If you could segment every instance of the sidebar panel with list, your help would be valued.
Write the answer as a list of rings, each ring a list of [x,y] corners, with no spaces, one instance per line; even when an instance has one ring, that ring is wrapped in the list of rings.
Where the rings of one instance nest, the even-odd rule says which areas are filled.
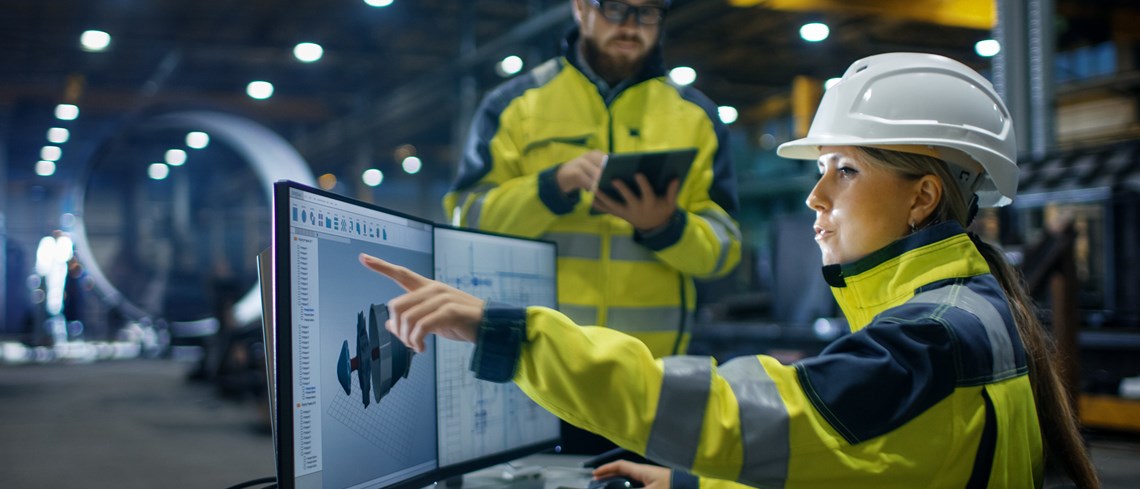
[[[320,377],[320,364],[315,361],[319,356],[315,349],[319,348],[319,296],[318,241],[313,230],[295,229],[293,237],[292,271],[296,275],[293,308],[293,317],[297,319],[293,329],[294,401],[294,431],[297,445],[295,465],[296,477],[322,470],[321,426],[319,381]]]

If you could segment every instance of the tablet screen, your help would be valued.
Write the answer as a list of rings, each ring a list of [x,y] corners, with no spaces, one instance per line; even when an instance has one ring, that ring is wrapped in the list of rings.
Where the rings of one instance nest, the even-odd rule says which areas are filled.
[[[598,181],[598,190],[622,203],[624,200],[613,185],[614,180],[622,180],[633,194],[640,197],[640,189],[633,175],[640,173],[645,175],[654,191],[659,196],[665,195],[671,181],[678,180],[683,183],[697,151],[694,147],[686,149],[655,152],[625,153],[617,153],[609,155]]]

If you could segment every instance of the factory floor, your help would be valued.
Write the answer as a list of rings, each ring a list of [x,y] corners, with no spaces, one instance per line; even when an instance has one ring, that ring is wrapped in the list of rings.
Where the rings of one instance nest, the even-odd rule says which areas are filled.
[[[250,480],[275,475],[272,440],[255,399],[222,399],[214,385],[187,381],[193,364],[180,361],[139,359],[72,364],[0,365],[0,478],[0,486],[15,488],[49,487],[56,488],[113,487],[121,489],[168,487],[188,488],[224,488]],[[1140,480],[1140,434],[1097,432],[1090,434],[1093,457],[1106,488],[1135,488]]]

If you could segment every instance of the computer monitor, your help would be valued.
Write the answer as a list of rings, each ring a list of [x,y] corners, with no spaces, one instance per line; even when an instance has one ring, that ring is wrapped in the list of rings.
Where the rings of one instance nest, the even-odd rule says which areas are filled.
[[[434,481],[437,475],[436,362],[435,341],[429,338],[424,352],[414,354],[384,329],[388,300],[404,292],[392,281],[361,266],[357,257],[362,252],[397,263],[425,276],[433,276],[433,235],[431,223],[289,181],[274,184],[273,242],[275,327],[276,437],[278,488],[391,488],[420,487]]]
[[[471,344],[440,338],[437,342],[437,397],[440,474],[458,475],[474,469],[508,461],[530,453],[553,447],[559,442],[560,424],[557,418],[533,402],[513,383],[498,384],[475,379],[469,368],[473,349]],[[522,307],[533,305],[557,308],[556,245],[552,242],[521,238],[437,225],[434,232],[435,278],[484,300]]]

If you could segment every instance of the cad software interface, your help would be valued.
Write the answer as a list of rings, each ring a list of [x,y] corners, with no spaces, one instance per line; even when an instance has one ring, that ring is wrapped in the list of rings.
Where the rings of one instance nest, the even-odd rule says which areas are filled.
[[[439,465],[444,467],[556,439],[559,435],[559,420],[532,401],[513,383],[497,384],[475,379],[469,368],[473,348],[471,344],[439,338],[436,342],[439,362],[437,370],[438,405]],[[556,280],[556,247],[550,243],[440,227],[435,229],[435,278],[482,299],[520,307],[534,305],[557,307]]]
[[[429,341],[424,352],[413,354],[383,328],[387,315],[386,301],[404,292],[394,282],[361,266],[357,257],[362,252],[402,265],[424,276],[433,276],[431,225],[294,188],[288,190],[292,366],[294,471],[296,487],[352,488],[383,487],[437,468],[436,357],[435,341]]]

